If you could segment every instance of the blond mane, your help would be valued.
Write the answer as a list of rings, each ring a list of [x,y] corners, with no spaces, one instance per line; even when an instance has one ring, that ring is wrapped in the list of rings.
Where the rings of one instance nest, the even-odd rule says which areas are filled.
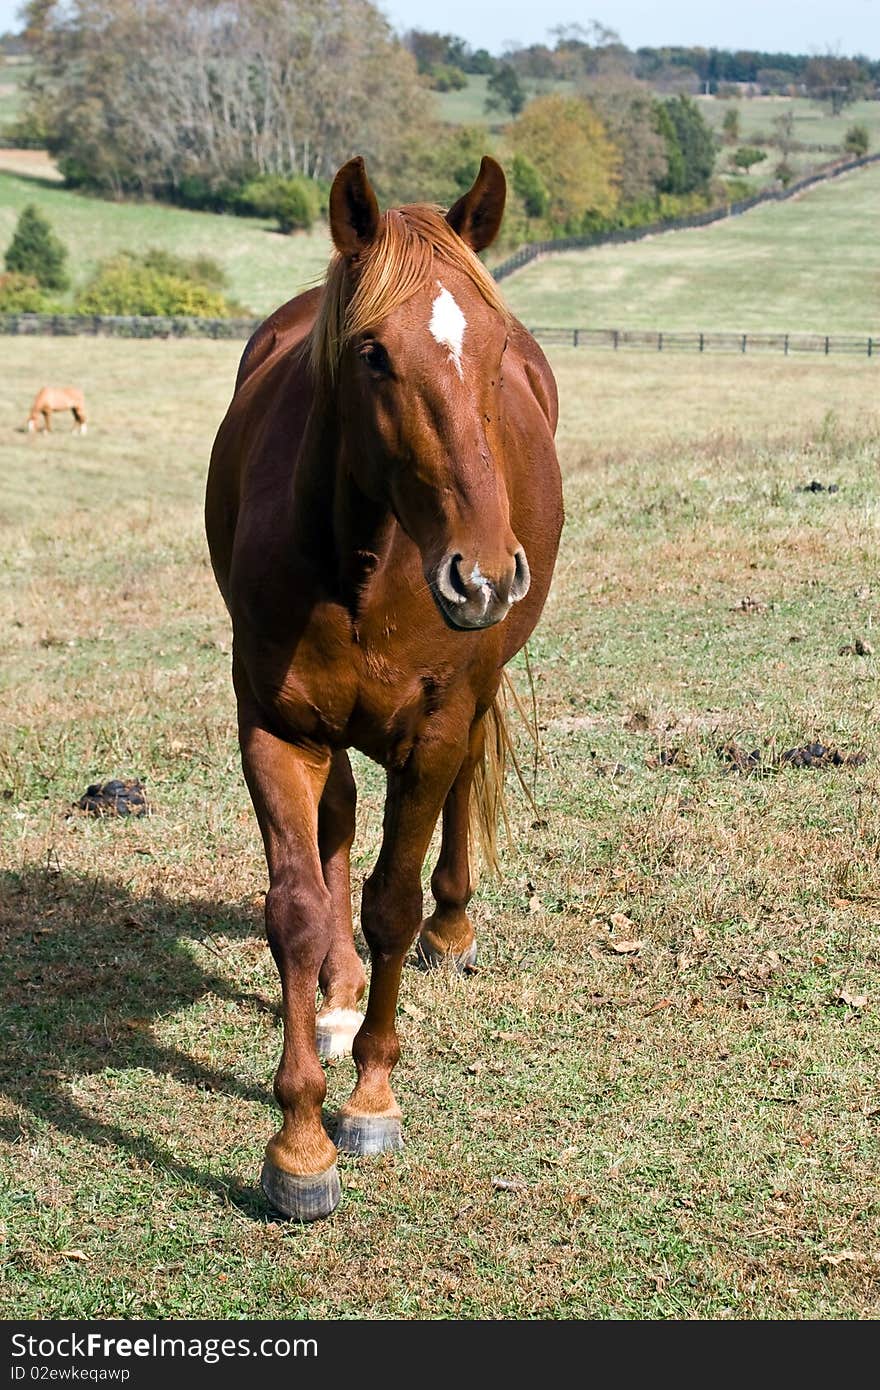
[[[374,328],[433,278],[437,261],[468,276],[488,305],[506,320],[511,317],[491,276],[465,242],[451,229],[439,207],[417,204],[385,212],[375,238],[359,262],[354,277],[349,274],[345,259],[336,253],[329,266],[317,317],[307,344],[308,357],[317,383],[333,384],[344,350],[354,339]]]

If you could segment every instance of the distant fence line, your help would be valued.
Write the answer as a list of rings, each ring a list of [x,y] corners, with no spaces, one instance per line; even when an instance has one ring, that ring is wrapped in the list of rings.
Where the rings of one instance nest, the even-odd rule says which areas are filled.
[[[774,351],[786,354],[809,353],[826,356],[843,353],[880,358],[880,336],[863,337],[800,333],[715,331],[670,332],[654,330],[634,330],[532,327],[529,331],[540,341],[548,344],[617,349],[633,348],[658,351],[732,352],[743,354],[751,352]]]
[[[630,329],[595,329],[580,327],[528,326],[534,337],[549,345],[666,351],[731,352],[779,351],[786,355],[800,352],[826,356],[844,353],[880,358],[880,335],[863,337],[809,333],[709,331],[678,331]],[[183,317],[133,316],[41,315],[41,314],[0,315],[0,334],[27,336],[103,336],[144,339],[201,338],[244,340],[260,325],[262,319],[242,318],[208,319]]]
[[[521,247],[508,258],[492,269],[491,273],[496,281],[500,281],[531,262],[546,255],[610,244],[628,243],[666,232],[701,227],[745,212],[764,203],[784,201],[812,186],[873,163],[880,161],[880,153],[874,153],[828,167],[791,184],[785,189],[767,190],[752,197],[686,217],[629,228],[531,243]]]

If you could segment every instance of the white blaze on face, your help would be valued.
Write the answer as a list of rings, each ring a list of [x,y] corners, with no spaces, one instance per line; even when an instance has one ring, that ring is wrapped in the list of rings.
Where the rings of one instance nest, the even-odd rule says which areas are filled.
[[[463,379],[461,356],[464,333],[467,325],[465,317],[451,293],[438,281],[439,292],[433,302],[429,330],[437,342],[448,349],[448,357],[455,367],[460,379]]]

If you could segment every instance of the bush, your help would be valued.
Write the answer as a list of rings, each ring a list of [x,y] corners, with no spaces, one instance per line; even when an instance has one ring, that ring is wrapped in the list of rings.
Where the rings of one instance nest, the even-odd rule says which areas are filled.
[[[269,175],[262,175],[245,184],[238,194],[237,203],[239,211],[277,218],[280,232],[287,233],[298,229],[309,230],[318,216],[321,200],[320,190],[313,181],[299,176],[285,177]]]
[[[11,272],[0,276],[0,313],[7,314],[38,312],[51,312],[51,307],[48,303],[44,292],[35,277],[17,272]]]
[[[439,63],[433,65],[428,72],[428,84],[431,89],[442,93],[454,90],[460,90],[467,86],[467,77],[461,69],[453,65]]]
[[[753,165],[766,159],[766,152],[755,147],[741,146],[736,149],[732,157],[732,162],[734,166],[747,172]]]
[[[8,271],[32,277],[45,289],[63,290],[68,287],[69,281],[64,268],[64,263],[67,257],[67,249],[52,231],[51,225],[35,205],[29,204],[21,211],[11,243],[5,254],[5,264]]]
[[[75,311],[82,314],[109,315],[182,316],[216,318],[229,317],[236,310],[219,291],[185,273],[188,263],[163,252],[149,252],[141,259],[127,253],[122,253],[101,263],[90,281],[76,296]]]
[[[848,129],[844,140],[843,147],[845,152],[856,157],[861,157],[867,154],[870,142],[869,130],[865,124],[855,124]]]
[[[203,254],[190,258],[181,257],[161,248],[150,248],[140,259],[145,267],[160,274],[193,281],[212,290],[223,291],[227,285],[227,276],[222,266],[213,258]]]

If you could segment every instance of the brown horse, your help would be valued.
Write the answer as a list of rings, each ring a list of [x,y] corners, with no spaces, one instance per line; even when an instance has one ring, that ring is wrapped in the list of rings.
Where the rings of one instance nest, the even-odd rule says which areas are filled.
[[[231,405],[215,440],[207,489],[206,522],[213,567],[234,628],[233,674],[244,772],[263,836],[269,872],[265,927],[282,983],[284,1043],[274,1087],[284,1123],[267,1148],[262,1187],[276,1209],[304,1221],[328,1214],[338,1202],[337,1149],[363,1154],[401,1146],[401,1113],[389,1082],[400,1051],[394,1023],[402,965],[422,924],[419,950],[426,961],[468,964],[476,955],[469,903],[468,811],[472,784],[484,768],[485,745],[502,738],[495,702],[504,666],[532,633],[548,593],[562,522],[561,484],[553,439],[557,416],[556,384],[539,346],[506,309],[476,254],[498,233],[506,192],[503,170],[487,157],[472,188],[447,213],[419,204],[381,213],[360,157],[338,171],[330,197],[330,227],[337,251],[323,287],[290,300],[258,329],[244,352]],[[383,846],[363,890],[361,921],[373,972],[365,1018],[357,1011],[366,978],[353,941],[348,863],[355,822],[355,787],[346,749],[357,748],[387,769]],[[335,1146],[321,1125],[325,1083],[320,1059],[352,1048],[357,1070],[356,1088],[336,1118]],[[436,909],[423,924],[420,872],[440,812],[443,843],[431,883]],[[324,997],[315,1021],[316,988]]]
[[[87,424],[84,396],[80,389],[71,387],[45,387],[41,389],[35,398],[28,417],[27,426],[28,432],[40,431],[39,418],[43,420],[43,428],[47,431],[51,431],[51,416],[54,411],[72,410],[74,424],[72,428],[82,434],[86,434]]]

